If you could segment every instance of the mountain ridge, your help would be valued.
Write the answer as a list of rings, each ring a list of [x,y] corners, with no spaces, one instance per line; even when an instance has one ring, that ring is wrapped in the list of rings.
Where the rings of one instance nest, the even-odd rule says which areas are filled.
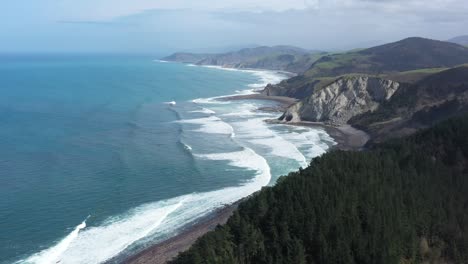
[[[406,71],[440,68],[450,68],[461,64],[468,63],[468,48],[452,43],[416,37],[411,37],[395,42],[353,52],[333,54],[328,54],[323,56],[312,64],[310,68],[302,74],[282,82],[274,86],[266,87],[263,93],[279,96],[286,95],[300,99],[304,98],[305,91],[311,91],[315,84],[323,85],[322,79],[338,78],[340,76],[350,74],[373,75],[377,76],[394,74]],[[298,91],[296,94],[288,90]]]
[[[175,53],[169,56],[162,58],[162,60],[186,63],[190,63],[198,65],[211,65],[232,68],[256,68],[261,69],[286,71],[296,73],[301,73],[311,66],[313,62],[321,56],[322,52],[318,51],[312,51],[292,46],[283,45],[271,46],[261,46],[253,48],[246,48],[235,51],[224,53],[205,54],[189,53]]]
[[[450,42],[465,46],[468,46],[468,35],[462,35],[460,36],[459,36],[452,38],[446,41]]]

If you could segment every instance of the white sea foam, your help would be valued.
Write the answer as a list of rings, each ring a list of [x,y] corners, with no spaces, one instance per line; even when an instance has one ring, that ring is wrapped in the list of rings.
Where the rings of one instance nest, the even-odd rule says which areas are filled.
[[[22,263],[42,263],[47,264],[59,262],[62,263],[101,263],[115,256],[136,241],[150,234],[156,228],[172,213],[180,207],[184,201],[184,197],[142,206],[140,206],[118,220],[110,220],[106,223],[97,227],[91,227],[75,235],[74,240],[68,244],[67,248],[51,258],[51,255],[47,252],[55,250],[55,246],[44,251],[46,252],[37,254],[26,260]]]
[[[252,118],[246,120],[233,123],[236,128],[238,138],[242,138],[253,144],[260,145],[271,149],[271,154],[280,157],[296,160],[300,166],[305,167],[307,163],[305,156],[300,152],[296,146],[282,137],[272,130],[268,128],[267,124],[264,122],[264,118]]]
[[[192,151],[192,147],[190,145],[183,143],[181,144],[183,144],[185,149],[191,151]]]
[[[276,84],[288,78],[287,75],[278,72],[266,71],[252,71],[253,74],[260,79],[260,82],[248,85],[248,86],[256,89],[263,88],[267,85],[270,84]]]
[[[264,87],[269,84],[276,84],[287,78],[286,75],[278,72],[262,70],[244,70],[228,68],[224,68],[219,66],[203,66],[203,67],[219,69],[223,70],[236,71],[248,72],[255,76],[259,79],[259,82],[247,85],[249,87],[253,89],[237,90],[235,94],[231,94],[222,96],[218,96],[209,98],[198,98],[191,101],[197,104],[229,104],[229,102],[220,100],[219,99],[238,95],[242,95],[255,94],[259,89]]]
[[[248,184],[243,187],[250,187],[254,189],[257,189],[269,183],[271,176],[270,171],[270,167],[265,159],[250,148],[245,147],[242,151],[223,153],[201,154],[197,154],[196,156],[203,159],[216,160],[224,160],[229,162],[229,165],[242,168],[246,168],[250,170],[256,171],[256,177]]]
[[[190,113],[196,113],[211,114],[215,114],[216,112],[210,109],[204,108],[202,108],[199,110],[190,111]]]
[[[205,193],[191,194],[141,206],[125,214],[115,218],[111,218],[100,226],[89,228],[75,236],[73,241],[67,245],[66,250],[62,250],[52,258],[46,252],[55,251],[54,246],[20,263],[54,263],[58,262],[82,264],[101,263],[114,257],[137,241],[145,237],[157,234],[163,234],[168,235],[199,217],[201,217],[226,204],[230,204],[258,190],[263,186],[268,184],[271,178],[270,169],[266,160],[251,149],[245,147],[244,150],[236,152],[198,155],[199,158],[213,160],[225,160],[232,166],[256,171],[255,178],[237,187],[232,187]]]
[[[193,131],[214,134],[226,134],[233,135],[234,131],[232,127],[227,123],[223,121],[219,118],[215,116],[210,116],[210,117],[194,119],[182,120],[176,121],[180,123],[193,124],[201,125],[199,126],[201,127]]]
[[[193,156],[199,159],[225,161],[231,166],[249,170],[255,172],[255,178],[236,186],[203,193],[196,193],[156,202],[140,206],[122,215],[110,218],[102,224],[84,229],[83,223],[64,239],[67,243],[59,242],[57,245],[36,254],[27,259],[22,263],[54,263],[58,261],[62,263],[102,263],[116,256],[131,245],[156,238],[167,237],[173,235],[182,227],[226,204],[230,204],[253,193],[269,183],[271,179],[270,168],[265,158],[254,151],[254,146],[263,146],[271,149],[271,154],[277,156],[295,160],[303,167],[306,159],[299,149],[305,148],[309,149],[307,157],[320,154],[327,149],[327,144],[322,142],[328,139],[326,133],[304,131],[289,134],[271,130],[271,125],[264,124],[263,120],[265,116],[255,112],[256,107],[250,104],[243,104],[234,111],[224,112],[226,119],[233,118],[237,120],[232,125],[215,116],[203,118],[177,121],[181,123],[200,125],[198,132],[222,134],[229,134],[238,141],[248,144],[251,148],[244,147],[241,151],[222,153],[198,154]],[[224,101],[217,101],[218,97],[197,99],[193,102],[200,104],[219,104],[215,109],[229,107],[236,104]],[[214,114],[213,110],[204,108],[198,112],[205,114]],[[242,120],[243,115],[251,117],[256,115],[260,117],[247,120]],[[267,83],[266,77],[259,81]],[[184,144],[187,149],[191,150],[191,146]],[[223,118],[223,110],[218,115]],[[278,82],[272,79],[267,82]],[[61,244],[66,246],[56,247]]]
[[[291,142],[299,148],[304,149],[305,154],[308,160],[321,155],[325,153],[331,145],[335,145],[336,143],[324,130],[316,128],[298,128],[292,127],[289,129],[293,131],[286,131],[280,134],[282,137]]]
[[[249,83],[248,87],[254,88],[241,91],[235,91],[239,94],[252,94],[257,90],[263,88],[269,84],[277,84],[284,80],[288,78],[288,73],[270,70],[247,69],[243,69],[229,68],[220,66],[208,65],[204,65],[200,66],[203,67],[221,70],[230,71],[237,71],[250,73],[259,79],[259,82],[250,84]]]
[[[244,103],[242,104],[236,104],[231,107],[229,113],[225,113],[220,115],[220,116],[227,117],[236,117],[236,116],[240,117],[255,116],[259,116],[263,114],[256,112],[259,106],[257,104],[249,103]]]
[[[226,96],[217,96],[219,97],[203,98],[199,98],[192,100],[193,103],[200,104],[229,104],[229,102],[225,101],[217,100]]]
[[[69,247],[72,242],[78,237],[80,230],[86,228],[86,218],[81,224],[75,227],[73,231],[64,238],[54,246],[50,248],[38,253],[21,262],[26,263],[44,264],[55,263],[60,261],[60,257]]]

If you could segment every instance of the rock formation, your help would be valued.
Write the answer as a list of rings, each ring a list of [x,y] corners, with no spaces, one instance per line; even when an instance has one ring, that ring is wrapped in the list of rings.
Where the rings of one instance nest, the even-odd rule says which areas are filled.
[[[285,113],[279,119],[286,122],[312,121],[317,122],[324,122],[329,124],[338,125],[347,123],[349,119],[357,115],[370,111],[374,111],[383,102],[390,99],[392,95],[396,92],[400,85],[399,83],[391,80],[387,80],[375,77],[361,76],[348,76],[340,78],[326,86],[313,92],[312,95],[289,107]]]

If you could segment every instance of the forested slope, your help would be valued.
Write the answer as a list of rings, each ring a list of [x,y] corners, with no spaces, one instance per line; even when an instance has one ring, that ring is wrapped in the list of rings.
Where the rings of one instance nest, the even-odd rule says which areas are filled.
[[[265,188],[241,204],[227,224],[204,236],[188,251],[181,255],[171,263],[351,263],[420,263],[428,260],[434,263],[468,263],[468,115],[461,118],[448,120],[433,128],[416,134],[408,138],[396,140],[378,145],[369,150],[358,152],[333,151],[313,160],[310,166],[279,180],[277,186]]]

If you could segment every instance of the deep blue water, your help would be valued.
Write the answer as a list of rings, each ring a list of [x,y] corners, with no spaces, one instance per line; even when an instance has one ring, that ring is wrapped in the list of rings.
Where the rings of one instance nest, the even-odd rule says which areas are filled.
[[[323,153],[334,142],[323,130],[264,124],[262,120],[275,117],[279,114],[257,111],[258,107],[271,103],[256,101],[221,102],[207,98],[235,93],[281,79],[277,74],[265,72],[232,71],[156,61],[152,57],[116,56],[26,56],[0,56],[0,263],[22,262],[31,263],[98,263],[112,259],[116,261],[147,245],[174,235],[182,228],[217,208],[247,195],[267,184],[272,184],[277,177],[306,164],[310,158]],[[177,105],[166,104],[174,100]]]

